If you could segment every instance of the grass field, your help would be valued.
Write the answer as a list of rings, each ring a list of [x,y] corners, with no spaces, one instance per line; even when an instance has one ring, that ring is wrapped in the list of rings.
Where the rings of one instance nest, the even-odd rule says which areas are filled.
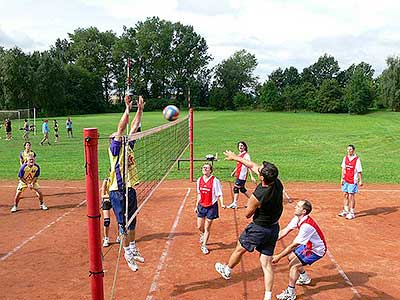
[[[195,139],[194,145],[195,157],[203,157],[207,154],[217,154],[222,159],[222,152],[227,149],[236,151],[236,142],[243,140],[247,142],[252,160],[259,162],[266,160],[273,162],[279,167],[281,178],[285,181],[330,182],[339,182],[341,161],[344,155],[347,144],[351,143],[356,146],[356,151],[361,158],[365,183],[400,183],[399,141],[400,131],[400,113],[378,112],[360,116],[341,114],[289,113],[243,112],[218,112],[200,111],[195,113],[194,131]],[[59,179],[84,180],[83,127],[98,127],[101,138],[99,148],[99,168],[100,178],[107,176],[108,164],[107,150],[108,142],[106,137],[115,130],[121,114],[102,114],[100,115],[90,115],[72,116],[74,133],[74,139],[66,139],[65,118],[58,117],[60,128],[60,142],[49,146],[40,146],[41,132],[36,136],[31,135],[32,148],[37,154],[37,160],[42,170],[41,179]],[[2,170],[0,179],[17,179],[19,164],[18,156],[23,147],[22,132],[13,126],[13,141],[4,141],[5,132],[1,132],[0,148],[1,158],[0,166]],[[165,123],[160,112],[145,112],[142,123],[144,130]],[[228,180],[235,163],[219,160],[215,164],[215,175],[224,180]],[[188,163],[182,163],[179,171],[175,168],[169,178],[188,178]],[[200,161],[196,166],[196,177],[200,174]],[[41,128],[41,119],[36,125]],[[51,143],[55,139],[51,133]]]

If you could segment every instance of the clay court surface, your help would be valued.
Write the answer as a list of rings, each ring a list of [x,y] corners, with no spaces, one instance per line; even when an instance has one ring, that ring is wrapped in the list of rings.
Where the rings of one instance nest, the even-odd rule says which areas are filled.
[[[199,235],[196,229],[196,219],[193,211],[195,200],[195,185],[185,181],[168,181],[160,186],[139,215],[137,233],[138,246],[146,260],[135,274],[129,270],[124,260],[120,262],[114,299],[208,299],[253,299],[262,300],[264,293],[263,276],[256,253],[246,254],[241,263],[234,269],[232,279],[228,281],[221,278],[213,268],[216,261],[225,262],[234,248],[238,236],[248,222],[244,216],[244,208],[220,210],[220,218],[213,225],[209,242],[210,254],[206,256],[201,253],[198,241]],[[9,213],[17,181],[0,181],[0,228],[2,235],[0,242],[0,299],[91,299],[87,243],[87,224],[84,182],[40,181],[49,211],[39,211],[37,200],[31,191],[26,191],[20,203],[20,211],[14,214]],[[329,252],[325,257],[307,270],[313,280],[310,286],[296,288],[298,299],[339,299],[343,300],[358,299],[400,299],[400,226],[400,185],[370,185],[363,187],[358,195],[357,218],[350,221],[336,216],[342,205],[341,194],[337,185],[309,183],[285,183],[286,190],[293,199],[309,198],[314,206],[313,215],[326,235]],[[118,244],[104,249],[105,258],[103,262],[105,299],[109,299],[117,260]],[[288,267],[285,259],[275,266],[276,272],[273,297],[287,287]],[[285,208],[280,224],[284,227],[293,214],[293,203],[285,202]],[[226,205],[230,203],[231,194],[230,183],[224,182],[223,186]],[[276,245],[278,252],[292,240],[293,234]],[[116,225],[111,224],[111,238],[115,237]],[[239,199],[244,206],[244,199],[242,195]]]

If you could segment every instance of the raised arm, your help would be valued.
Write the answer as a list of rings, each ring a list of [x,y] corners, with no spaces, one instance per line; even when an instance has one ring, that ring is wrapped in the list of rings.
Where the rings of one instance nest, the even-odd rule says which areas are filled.
[[[259,165],[249,160],[247,160],[237,155],[234,152],[227,150],[223,153],[225,156],[225,160],[234,160],[240,162],[257,174],[259,173]]]
[[[130,110],[132,106],[132,103],[130,98],[128,94],[125,98],[125,110],[120,120],[117,128],[117,132],[115,137],[113,138],[116,140],[120,141],[123,134],[127,126],[129,119]]]
[[[137,111],[135,116],[131,123],[131,126],[129,135],[131,135],[137,132],[140,126],[144,108],[144,100],[142,96],[139,96],[137,103]]]

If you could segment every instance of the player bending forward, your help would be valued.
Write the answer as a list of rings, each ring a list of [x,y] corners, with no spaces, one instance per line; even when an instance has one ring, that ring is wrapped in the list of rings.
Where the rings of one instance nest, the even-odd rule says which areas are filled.
[[[38,182],[38,178],[40,174],[40,169],[39,165],[35,163],[35,157],[31,154],[28,158],[27,162],[23,164],[20,168],[18,176],[19,178],[19,182],[14,200],[14,205],[11,209],[11,213],[17,212],[20,199],[22,192],[28,187],[36,192],[40,203],[40,209],[44,210],[48,210],[48,207],[44,204],[43,199],[43,195],[40,189]]]
[[[304,269],[304,265],[310,265],[322,258],[325,254],[327,249],[325,238],[321,230],[317,224],[309,215],[312,210],[312,204],[307,200],[300,200],[295,207],[294,217],[286,227],[279,232],[279,240],[285,237],[288,233],[297,228],[299,230],[298,234],[291,244],[278,254],[273,256],[272,263],[277,264],[279,260],[288,255],[289,265],[289,283],[287,289],[277,296],[277,299],[282,300],[292,300],[296,299],[295,284],[300,285],[310,284],[311,280]]]

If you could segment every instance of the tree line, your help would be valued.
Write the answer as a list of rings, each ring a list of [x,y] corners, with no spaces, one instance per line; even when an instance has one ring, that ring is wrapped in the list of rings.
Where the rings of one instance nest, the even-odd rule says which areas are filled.
[[[313,64],[300,72],[293,66],[275,69],[262,84],[254,73],[258,63],[254,55],[245,50],[238,51],[214,67],[208,66],[212,59],[205,39],[194,31],[193,27],[152,17],[138,23],[133,27],[124,27],[120,37],[111,31],[100,32],[96,27],[78,28],[65,39],[57,39],[50,49],[42,52],[25,53],[19,48],[6,49],[0,46],[0,110],[37,107],[43,115],[56,115],[92,113],[112,111],[115,106],[113,99],[120,104],[127,91],[127,57],[133,61],[129,70],[132,93],[144,95],[147,100],[146,110],[159,109],[171,103],[186,107],[189,96],[194,107],[204,107],[218,110],[237,109],[256,109],[272,111],[295,111],[302,110],[326,113],[363,113],[372,108],[386,108],[396,111],[400,111],[400,58],[396,56],[387,58],[387,67],[379,77],[375,78],[372,66],[364,62],[351,65],[347,70],[340,70],[337,59],[325,53]]]

